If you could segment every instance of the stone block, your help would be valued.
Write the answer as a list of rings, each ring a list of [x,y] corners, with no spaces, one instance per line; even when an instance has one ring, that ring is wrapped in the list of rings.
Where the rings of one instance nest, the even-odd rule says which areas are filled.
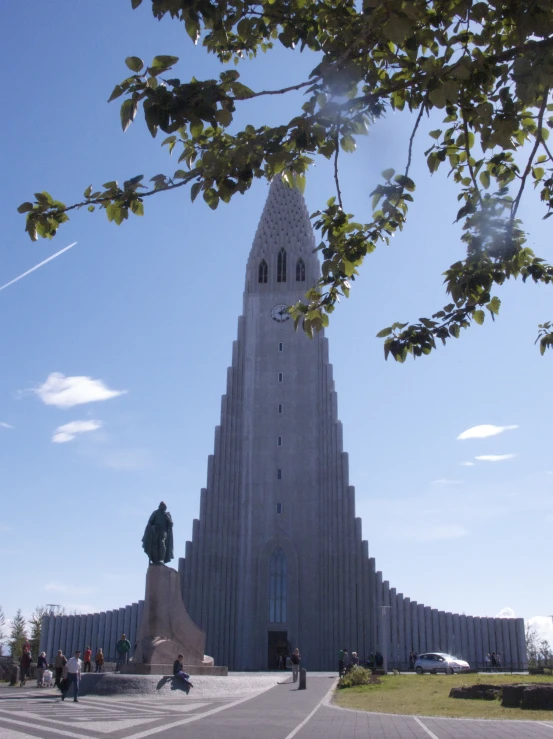
[[[453,698],[462,699],[494,700],[500,698],[502,693],[501,686],[488,684],[477,684],[477,685],[458,687],[454,687],[450,691],[449,697]]]

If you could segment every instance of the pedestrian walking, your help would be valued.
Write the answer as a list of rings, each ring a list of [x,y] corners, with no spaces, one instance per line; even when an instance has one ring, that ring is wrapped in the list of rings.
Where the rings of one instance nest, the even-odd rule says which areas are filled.
[[[296,648],[292,654],[290,658],[291,663],[292,667],[292,672],[293,682],[297,682],[299,673],[301,658],[301,656],[298,648]]]
[[[32,658],[31,653],[29,649],[24,648],[23,652],[20,659],[20,687],[24,687],[32,662]]]
[[[60,688],[60,683],[63,676],[64,668],[67,662],[66,658],[63,654],[61,648],[58,652],[54,662],[55,678],[55,686]]]
[[[91,657],[92,651],[90,647],[91,646],[87,646],[84,652],[83,658],[84,668],[84,672],[90,672],[91,670]]]
[[[48,666],[45,652],[41,652],[37,660],[36,675],[37,687],[43,687],[43,681],[44,673]]]
[[[338,660],[339,668],[338,666],[339,677],[341,677],[344,673],[344,663],[345,665],[344,659],[345,655],[348,651],[344,648],[339,651],[339,662]]]
[[[64,669],[65,675],[69,682],[68,687],[73,683],[74,702],[78,702],[79,687],[82,669],[82,662],[80,658],[80,650],[77,650],[74,657],[72,657],[67,661]],[[65,701],[65,692],[62,692],[62,701]]]
[[[102,672],[104,661],[105,661],[103,652],[102,648],[98,648],[95,658],[96,672],[97,673]]]
[[[117,642],[116,649],[117,655],[116,672],[121,670],[122,666],[126,664],[128,660],[128,655],[131,648],[131,645],[125,634],[122,634],[121,639]]]

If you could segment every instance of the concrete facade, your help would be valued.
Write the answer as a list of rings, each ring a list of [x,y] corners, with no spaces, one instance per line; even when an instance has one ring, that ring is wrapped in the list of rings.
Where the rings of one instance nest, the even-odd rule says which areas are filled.
[[[231,670],[263,670],[276,667],[278,656],[298,646],[307,669],[336,669],[339,648],[357,651],[361,659],[378,650],[387,655],[389,667],[407,667],[409,652],[448,651],[482,666],[487,652],[499,651],[520,669],[526,665],[523,619],[468,618],[426,606],[396,591],[377,569],[362,533],[361,520],[355,516],[355,490],[349,483],[348,456],[344,451],[328,343],[322,332],[309,341],[301,330],[296,332],[285,308],[303,297],[320,275],[313,231],[302,195],[276,179],[272,182],[247,264],[243,309],[227,375],[227,390],[221,401],[221,424],[215,430],[214,453],[208,458],[206,487],[201,491],[199,518],[193,521],[192,536],[178,565],[183,600],[193,621],[206,633],[206,653]],[[104,633],[96,635],[93,617],[74,616],[73,644],[83,648],[86,633],[110,655],[122,631],[129,632],[132,645],[139,627],[142,604],[109,612],[96,621]],[[49,650],[69,647],[61,643],[58,619],[51,616],[44,632]]]

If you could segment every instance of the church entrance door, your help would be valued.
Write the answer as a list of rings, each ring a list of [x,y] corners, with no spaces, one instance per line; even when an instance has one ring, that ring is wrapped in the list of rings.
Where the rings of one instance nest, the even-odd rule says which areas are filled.
[[[288,648],[287,631],[268,631],[268,670],[285,669],[286,665],[286,659],[288,652]]]

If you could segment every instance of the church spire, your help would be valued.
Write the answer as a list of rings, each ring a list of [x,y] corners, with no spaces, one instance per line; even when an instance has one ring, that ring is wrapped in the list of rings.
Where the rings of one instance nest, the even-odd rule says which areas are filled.
[[[249,256],[246,281],[246,287],[249,292],[257,292],[259,285],[265,285],[282,290],[285,283],[291,286],[301,281],[304,287],[313,285],[319,275],[319,262],[315,252],[315,240],[311,223],[305,201],[299,189],[288,187],[278,175],[271,182],[267,199],[257,229]]]

